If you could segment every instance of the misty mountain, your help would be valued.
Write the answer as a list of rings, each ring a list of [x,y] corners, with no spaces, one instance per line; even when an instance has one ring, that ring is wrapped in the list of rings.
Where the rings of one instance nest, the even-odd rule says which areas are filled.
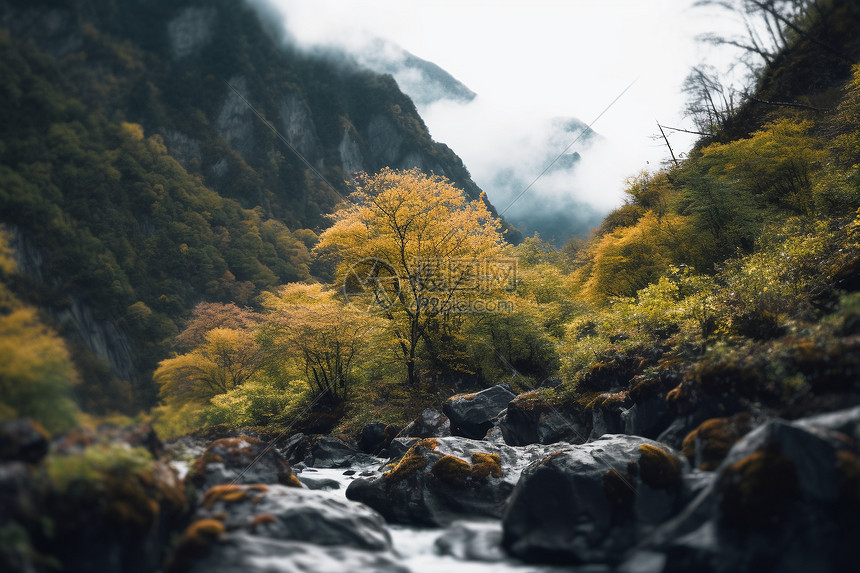
[[[482,150],[483,157],[498,157],[491,167],[480,170],[481,187],[500,210],[505,210],[505,218],[525,236],[539,233],[542,238],[560,247],[573,237],[585,238],[599,223],[607,211],[596,207],[584,198],[594,190],[582,188],[587,184],[579,175],[584,151],[604,140],[582,121],[572,117],[549,118],[521,133],[505,132],[506,142],[490,139]],[[348,53],[328,48],[321,51],[333,58],[351,58],[359,64],[378,72],[392,75],[402,91],[411,98],[422,115],[433,117],[460,109],[464,113],[481,103],[476,94],[439,66],[412,54],[391,42],[380,39],[374,39]],[[522,198],[506,208],[546,168],[546,172]],[[517,153],[509,153],[507,148],[512,144],[516,146]],[[441,111],[433,108],[441,103]]]
[[[1,0],[0,5],[0,126],[0,220],[11,232],[18,259],[17,293],[49,315],[70,342],[88,388],[81,392],[101,399],[89,409],[130,408],[153,401],[153,388],[145,381],[194,305],[203,300],[249,304],[260,291],[326,271],[312,267],[308,251],[349,188],[346,182],[354,171],[418,167],[447,177],[474,199],[482,193],[457,155],[445,145],[433,141],[412,100],[400,90],[395,80],[358,65],[306,53],[289,45],[273,16],[241,0],[130,0],[119,3],[109,0]]]
[[[360,64],[378,73],[392,75],[403,92],[410,96],[418,107],[426,106],[441,100],[447,100],[464,103],[472,101],[476,97],[475,93],[445,70],[434,63],[418,57],[390,41],[375,38],[356,52],[355,56]]]
[[[589,150],[604,139],[577,118],[554,118],[539,126],[532,133],[517,142],[523,150],[529,150],[505,163],[499,162],[498,167],[490,173],[490,179],[482,185],[505,217],[526,236],[537,233],[544,239],[560,247],[573,237],[585,238],[601,221],[605,213],[581,198],[584,194],[579,172],[584,162],[589,160]]]

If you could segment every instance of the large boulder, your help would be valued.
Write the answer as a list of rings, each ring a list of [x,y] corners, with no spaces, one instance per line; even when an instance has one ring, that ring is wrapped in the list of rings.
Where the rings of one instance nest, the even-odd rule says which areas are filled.
[[[397,434],[397,437],[410,437],[423,438],[446,437],[451,435],[451,424],[447,417],[437,410],[431,408],[427,408]]]
[[[193,522],[180,539],[171,561],[170,571],[323,571],[344,570],[403,571],[391,554],[391,540],[382,517],[370,508],[325,493],[274,485],[229,485],[215,486],[207,491]]]
[[[572,443],[583,443],[589,434],[582,414],[563,410],[546,401],[537,391],[516,396],[508,405],[499,420],[499,428],[506,444],[514,446],[522,446],[536,443],[547,444],[564,441]]]
[[[387,424],[379,422],[375,422],[366,425],[363,429],[358,443],[358,447],[360,451],[366,454],[377,456],[387,449],[391,442],[401,431],[401,427],[393,424]]]
[[[855,443],[843,434],[806,422],[792,423],[776,419],[756,428],[736,443],[716,470],[714,478],[679,515],[658,528],[629,555],[620,570],[648,573],[695,570],[719,573],[765,571],[852,571],[856,564],[854,544],[860,532],[860,522],[856,517],[860,504],[860,458]]]
[[[320,545],[342,546],[373,551],[383,551],[391,549],[391,541],[382,516],[370,508],[324,492],[274,485],[253,484],[247,485],[228,485],[214,487],[206,492],[202,504],[195,517],[201,519],[219,516],[227,531],[243,530],[249,533],[274,539],[311,542]]]
[[[188,552],[194,557],[186,561],[182,561],[168,569],[168,573],[325,573],[343,572],[410,573],[409,569],[400,563],[391,552],[374,552],[335,546],[324,546],[304,542],[286,541],[253,535],[243,532],[226,534],[222,532],[211,534],[214,538],[202,537],[201,542],[187,536],[185,543],[195,547],[199,544],[203,548]],[[205,519],[205,526],[216,532],[219,522]]]
[[[369,463],[374,460],[360,451],[357,443],[347,439],[333,436],[296,434],[288,440],[281,450],[291,463],[296,464],[300,463],[307,467],[326,468],[345,468],[356,464]]]
[[[400,459],[389,464],[382,475],[365,479],[357,479],[351,482],[346,491],[346,498],[364,503],[378,511],[390,522],[423,526],[443,526],[467,517],[501,517],[508,496],[513,489],[520,472],[525,463],[522,459],[526,455],[532,459],[547,452],[547,446],[532,447],[518,451],[507,446],[455,437],[419,439]]]
[[[488,431],[493,425],[493,421],[508,405],[515,397],[508,384],[500,384],[476,393],[466,394],[460,394],[450,397],[443,405],[443,412],[451,422],[451,431],[453,435],[476,439],[483,439]]]
[[[257,438],[249,436],[241,436],[233,438],[221,438],[211,443],[200,457],[192,465],[186,477],[186,481],[194,486],[198,491],[203,492],[216,485],[232,483],[246,484],[251,483],[283,484],[301,487],[299,482],[292,472],[290,465],[278,450]]]
[[[528,466],[524,471],[512,495],[503,518],[503,545],[509,553],[526,561],[612,564],[649,531],[668,519],[680,509],[683,496],[683,462],[675,452],[663,445],[644,438],[624,435],[609,435],[590,443],[566,446]]]

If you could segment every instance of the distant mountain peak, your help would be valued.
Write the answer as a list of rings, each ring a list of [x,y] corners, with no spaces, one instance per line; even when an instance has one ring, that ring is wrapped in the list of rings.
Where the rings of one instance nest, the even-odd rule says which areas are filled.
[[[393,75],[402,91],[411,97],[417,106],[425,106],[441,100],[450,100],[463,103],[471,101],[476,97],[476,93],[435,63],[419,58],[393,42],[379,38],[373,38],[354,54],[360,64],[378,73]]]

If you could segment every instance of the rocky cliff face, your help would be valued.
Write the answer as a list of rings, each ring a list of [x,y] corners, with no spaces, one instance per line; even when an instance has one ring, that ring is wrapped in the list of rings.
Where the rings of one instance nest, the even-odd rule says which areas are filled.
[[[60,306],[50,306],[45,308],[56,323],[59,331],[64,333],[72,342],[81,346],[103,361],[117,377],[132,382],[139,382],[139,375],[135,367],[131,342],[127,336],[114,321],[97,318],[92,306],[80,296],[71,295],[63,297],[64,304]],[[41,288],[62,293],[66,292],[62,278],[50,273],[46,258],[41,250],[21,227],[9,226],[8,230],[12,238],[11,245],[14,250],[16,264],[19,271],[30,278]]]

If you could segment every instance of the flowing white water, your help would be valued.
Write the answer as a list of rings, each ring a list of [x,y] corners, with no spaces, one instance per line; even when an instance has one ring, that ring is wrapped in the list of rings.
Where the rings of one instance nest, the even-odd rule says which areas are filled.
[[[602,567],[560,567],[526,564],[510,558],[502,557],[501,547],[484,545],[482,552],[486,554],[496,554],[502,559],[497,561],[483,561],[469,560],[458,556],[441,554],[437,541],[446,535],[450,535],[452,530],[443,528],[422,528],[400,525],[387,525],[392,539],[393,551],[413,573],[438,573],[443,572],[460,573],[606,573],[610,569]],[[345,491],[351,481],[359,477],[362,472],[375,470],[384,463],[381,459],[379,465],[349,468],[354,474],[344,476],[346,469],[306,468],[299,474],[299,480],[332,480],[338,483],[340,487],[329,491],[333,495],[345,498]],[[450,526],[458,531],[465,529],[482,533],[491,538],[500,539],[501,521],[475,520],[464,520]]]

